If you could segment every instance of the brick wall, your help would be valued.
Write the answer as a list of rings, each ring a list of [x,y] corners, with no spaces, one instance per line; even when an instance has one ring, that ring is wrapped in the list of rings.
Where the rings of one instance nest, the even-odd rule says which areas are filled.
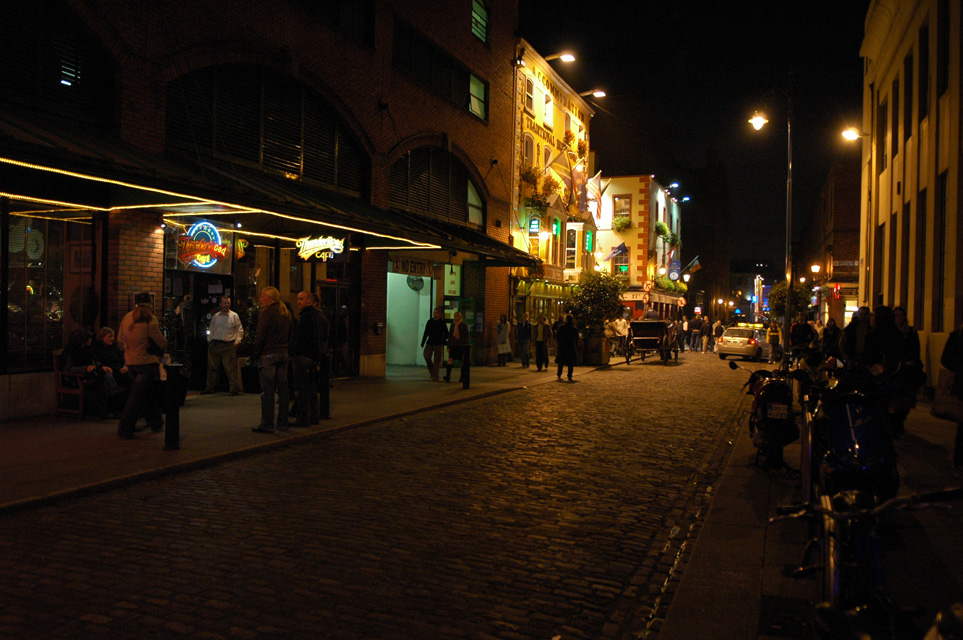
[[[361,270],[361,287],[360,334],[360,352],[362,356],[373,354],[382,354],[386,352],[386,336],[383,329],[379,334],[375,335],[374,326],[379,323],[386,327],[387,283],[388,251],[366,251],[362,253]]]
[[[164,235],[160,227],[161,214],[122,210],[111,212],[109,219],[108,258],[107,315],[106,324],[116,330],[120,320],[132,307],[132,295],[142,291],[153,293],[158,304],[155,311],[160,312],[159,304],[163,293],[163,249]]]

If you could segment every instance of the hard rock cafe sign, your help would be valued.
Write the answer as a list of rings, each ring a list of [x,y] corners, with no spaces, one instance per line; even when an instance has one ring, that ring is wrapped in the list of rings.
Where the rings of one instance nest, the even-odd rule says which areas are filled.
[[[345,240],[342,238],[337,238],[330,236],[322,237],[309,237],[298,239],[296,245],[298,249],[298,256],[304,260],[308,260],[312,258],[319,259],[324,262],[339,254],[343,253]]]
[[[225,258],[230,248],[230,244],[224,244],[218,229],[208,222],[200,222],[195,224],[183,235],[177,238],[177,257],[179,261],[186,265],[204,269],[212,268],[221,260]]]

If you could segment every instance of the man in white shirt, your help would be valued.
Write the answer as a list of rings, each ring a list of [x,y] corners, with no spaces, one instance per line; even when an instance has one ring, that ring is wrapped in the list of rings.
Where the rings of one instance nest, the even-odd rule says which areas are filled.
[[[239,394],[238,370],[236,348],[242,339],[244,334],[243,326],[237,313],[230,309],[231,299],[228,295],[222,295],[219,302],[220,309],[212,318],[209,326],[208,365],[208,371],[206,387],[202,394],[213,394],[218,380],[219,370],[223,364],[229,381],[230,395],[235,396]]]

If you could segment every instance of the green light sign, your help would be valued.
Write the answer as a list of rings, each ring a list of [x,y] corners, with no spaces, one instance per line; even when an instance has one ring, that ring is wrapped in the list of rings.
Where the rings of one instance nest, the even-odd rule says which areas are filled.
[[[552,225],[552,231],[553,235],[558,235],[559,233],[559,223],[558,219],[554,219]]]
[[[538,234],[540,231],[540,219],[537,217],[532,217],[529,221],[529,234]]]
[[[593,234],[591,230],[587,230],[585,233],[585,251],[591,253],[593,248]]]

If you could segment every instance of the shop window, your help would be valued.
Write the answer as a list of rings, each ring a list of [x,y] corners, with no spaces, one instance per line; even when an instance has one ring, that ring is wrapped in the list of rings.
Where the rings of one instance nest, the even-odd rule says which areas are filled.
[[[429,215],[460,224],[484,224],[484,203],[476,187],[471,182],[467,168],[452,154],[438,147],[420,147],[411,151],[393,164],[389,173],[389,199],[392,207]]]
[[[489,10],[485,3],[481,0],[472,0],[472,22],[471,29],[473,35],[486,44],[489,42]]]
[[[65,345],[65,333],[80,328],[93,329],[97,318],[99,304],[91,282],[94,272],[90,224],[17,216],[11,216],[7,232],[9,236],[8,305],[6,310],[8,326],[5,354],[0,369],[4,373],[49,370],[53,368],[53,353]]]

